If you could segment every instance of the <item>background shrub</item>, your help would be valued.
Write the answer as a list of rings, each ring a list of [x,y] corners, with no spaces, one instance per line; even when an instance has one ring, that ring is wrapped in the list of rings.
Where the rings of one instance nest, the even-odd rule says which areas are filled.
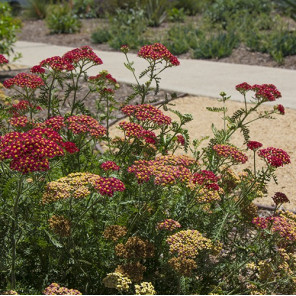
[[[5,54],[9,56],[13,53],[13,45],[16,41],[16,34],[19,29],[20,29],[21,25],[21,23],[19,19],[13,18],[11,14],[11,10],[10,6],[6,3],[0,3],[0,54]]]
[[[80,18],[92,18],[96,17],[95,7],[94,0],[76,0],[74,1],[73,10],[73,14],[74,14]]]
[[[48,27],[49,28],[51,33],[58,33],[56,34],[65,33],[74,33],[79,31],[81,26],[81,22],[79,20],[76,16],[72,14],[71,8],[67,5],[52,5],[48,7],[48,14],[46,18],[46,22]]]
[[[92,33],[91,38],[92,42],[95,43],[99,44],[107,42],[111,39],[111,35],[108,29],[106,28],[99,28],[94,32]]]
[[[175,7],[174,7],[168,10],[168,20],[172,22],[184,22],[185,18],[185,15],[184,8],[181,8],[179,9]]]
[[[28,3],[28,5],[25,10],[25,15],[27,18],[42,19],[46,18],[48,5],[50,3],[46,0],[29,0]]]

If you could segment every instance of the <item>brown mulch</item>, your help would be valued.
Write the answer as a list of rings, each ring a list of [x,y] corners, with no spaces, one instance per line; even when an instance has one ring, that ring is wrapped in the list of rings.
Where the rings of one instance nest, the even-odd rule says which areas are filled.
[[[57,45],[72,47],[76,48],[85,45],[89,45],[96,50],[109,51],[115,51],[107,43],[101,44],[94,44],[91,40],[91,33],[95,31],[97,28],[106,26],[108,20],[99,18],[95,19],[82,19],[82,27],[80,32],[75,34],[50,34],[48,29],[44,20],[27,20],[23,21],[23,26],[21,31],[18,35],[18,40],[46,43]],[[257,52],[251,52],[246,46],[242,45],[232,51],[234,52],[228,57],[217,60],[213,59],[213,61],[229,63],[243,64],[291,69],[296,69],[296,55],[285,57],[283,65],[278,65],[268,54]],[[158,28],[153,28],[153,33],[156,37],[159,32],[163,31],[170,24],[164,23]],[[178,57],[187,59],[191,58],[190,53],[186,53]]]

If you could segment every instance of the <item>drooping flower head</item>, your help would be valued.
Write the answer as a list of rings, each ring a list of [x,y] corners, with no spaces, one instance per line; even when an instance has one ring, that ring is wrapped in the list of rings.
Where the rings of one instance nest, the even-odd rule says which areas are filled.
[[[248,141],[247,145],[248,149],[255,151],[260,148],[262,147],[262,143],[255,141]]]
[[[82,47],[74,49],[70,51],[69,51],[63,55],[63,59],[72,64],[72,63],[76,64],[80,62],[80,61],[85,62],[91,62],[97,65],[99,65],[103,64],[102,60],[97,56],[91,47],[87,46],[82,46]]]
[[[162,60],[166,61],[169,65],[173,66],[177,66],[180,64],[179,60],[175,56],[171,54],[167,48],[163,45],[159,43],[157,43],[150,45],[146,45],[141,48],[138,53],[138,56],[143,58],[149,61],[162,61]]]
[[[43,292],[44,295],[81,295],[83,294],[79,291],[74,289],[69,289],[65,287],[61,287],[60,285],[56,283],[52,283],[46,288],[45,289]]]
[[[3,84],[6,88],[10,88],[14,86],[17,86],[23,88],[35,89],[43,85],[44,85],[44,81],[38,76],[32,74],[26,73],[20,73],[15,76],[15,77],[5,80]]]
[[[0,56],[0,66],[4,64],[10,63],[9,62],[1,53]]]
[[[249,158],[235,147],[229,145],[217,144],[213,146],[213,150],[221,157],[225,157],[226,158],[230,157],[234,162],[242,163],[244,164],[248,159]]]
[[[288,153],[281,149],[272,147],[269,147],[265,149],[261,149],[258,151],[258,155],[266,160],[271,166],[275,167],[279,167],[285,165],[283,164],[288,164],[291,162]]]
[[[280,111],[279,112],[281,115],[285,115],[285,109],[283,105],[279,104],[275,106],[274,105],[274,110]]]

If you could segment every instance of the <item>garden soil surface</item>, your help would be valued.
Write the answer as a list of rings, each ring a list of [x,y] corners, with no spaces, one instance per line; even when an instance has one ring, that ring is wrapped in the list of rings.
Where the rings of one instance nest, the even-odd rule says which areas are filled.
[[[295,164],[296,158],[296,130],[295,126],[296,120],[296,110],[286,109],[286,114],[283,116],[275,116],[277,120],[263,119],[257,121],[250,125],[250,130],[251,140],[255,140],[264,144],[264,147],[271,147],[281,148],[288,152],[291,157],[291,164],[277,169],[278,185],[273,182],[268,186],[268,192],[266,196],[257,200],[255,202],[269,206],[273,205],[272,197],[276,191],[280,191],[286,194],[291,202],[284,207],[291,210],[296,210],[296,168]],[[83,20],[81,32],[76,34],[72,34],[50,35],[44,21],[24,21],[22,31],[18,34],[18,39],[33,42],[39,42],[72,47],[79,47],[83,45],[89,45],[98,50],[114,51],[107,44],[97,45],[92,43],[90,37],[91,33],[98,27],[104,25],[106,21],[102,19],[91,19],[89,20]],[[199,138],[212,135],[211,126],[212,121],[218,129],[223,127],[223,122],[221,114],[217,113],[213,113],[206,110],[206,106],[220,106],[220,103],[213,99],[202,97],[195,97],[188,96],[171,101],[175,105],[173,108],[183,113],[188,113],[193,115],[194,120],[187,125],[191,139]],[[233,51],[232,56],[218,60],[224,62],[273,67],[278,67],[290,69],[296,69],[296,56],[286,57],[282,65],[278,65],[266,54],[251,52],[246,47],[242,46]],[[229,115],[239,108],[243,107],[243,103],[228,101],[227,106]],[[242,148],[243,139],[242,135],[238,133],[233,136],[233,144]],[[248,153],[249,159],[248,164],[245,166],[252,169],[253,157],[252,153]],[[114,125],[111,129],[111,136],[121,135]],[[121,97],[125,95],[127,87],[122,87]],[[260,110],[270,110],[271,106],[264,106]],[[180,56],[180,58],[190,58],[189,54]],[[258,169],[263,162],[258,161]],[[237,170],[243,170],[244,166],[240,166]],[[206,140],[201,147],[206,145]],[[282,103],[284,106],[284,97]]]

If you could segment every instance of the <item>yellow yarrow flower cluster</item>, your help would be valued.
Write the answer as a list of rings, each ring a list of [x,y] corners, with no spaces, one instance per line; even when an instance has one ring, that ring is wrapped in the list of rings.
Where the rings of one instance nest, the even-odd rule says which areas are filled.
[[[135,285],[135,294],[138,295],[156,295],[156,291],[155,291],[154,287],[151,282],[143,282],[139,285]]]
[[[108,273],[107,275],[103,280],[103,284],[108,288],[114,288],[118,290],[119,291],[125,291],[129,290],[130,284],[132,283],[131,280],[127,277],[118,272]]]

